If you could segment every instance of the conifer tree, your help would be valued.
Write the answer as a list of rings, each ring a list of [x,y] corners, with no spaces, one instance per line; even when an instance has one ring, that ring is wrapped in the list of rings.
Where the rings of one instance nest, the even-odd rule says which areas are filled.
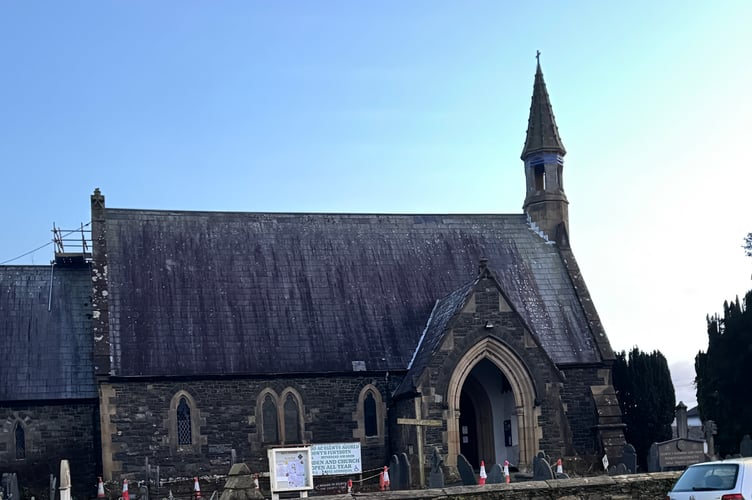
[[[645,353],[634,347],[628,354],[624,351],[617,353],[613,369],[613,381],[620,403],[626,428],[625,437],[635,448],[639,466],[646,468],[648,452],[652,443],[668,440],[672,437],[671,423],[673,422],[676,404],[673,384],[666,359],[659,351]]]
[[[752,233],[748,233],[745,237],[743,247],[745,251],[745,255],[748,256],[752,257]]]
[[[707,318],[708,332],[708,347],[706,352],[700,351],[695,358],[697,396],[700,414],[702,421],[713,420],[716,424],[718,433],[715,439],[717,451],[721,456],[739,453],[739,444],[744,434],[752,434],[752,400],[748,397],[750,381],[752,381],[752,312],[749,308],[752,300],[752,291],[748,291],[742,304],[738,298],[731,303],[725,302],[723,308],[723,316],[716,315]]]

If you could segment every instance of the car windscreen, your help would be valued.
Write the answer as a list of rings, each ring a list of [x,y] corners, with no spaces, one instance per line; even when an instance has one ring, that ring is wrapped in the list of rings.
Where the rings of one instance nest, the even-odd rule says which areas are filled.
[[[735,487],[738,471],[738,464],[732,463],[726,464],[705,464],[693,466],[688,468],[677,481],[672,490],[673,492],[702,491],[729,490]]]

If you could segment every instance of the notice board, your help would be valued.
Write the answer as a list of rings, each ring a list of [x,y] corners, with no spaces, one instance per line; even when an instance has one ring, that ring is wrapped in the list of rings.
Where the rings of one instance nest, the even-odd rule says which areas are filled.
[[[273,448],[268,450],[268,454],[270,470],[270,486],[272,493],[277,492],[313,490],[313,475],[311,467],[311,456],[310,447],[293,447],[291,448]]]

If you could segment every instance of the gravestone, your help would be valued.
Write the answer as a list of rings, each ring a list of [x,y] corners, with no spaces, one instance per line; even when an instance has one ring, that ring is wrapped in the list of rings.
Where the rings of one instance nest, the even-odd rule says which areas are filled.
[[[149,457],[145,457],[145,479],[146,484],[149,489],[149,493],[154,493],[155,497],[159,497],[160,475],[159,476],[160,470],[159,466],[152,466],[149,461]]]
[[[18,485],[17,477],[16,473],[2,473],[2,488],[0,488],[0,492],[5,491],[6,493],[5,500],[20,500],[19,490]]]
[[[49,478],[50,492],[50,497],[48,498],[55,499],[56,497],[56,492],[57,478],[54,474],[50,474]]]
[[[60,461],[60,486],[59,490],[60,500],[71,500],[71,489],[72,485],[71,483],[70,466],[68,460],[64,459]]]
[[[259,499],[264,498],[256,484],[256,480],[251,474],[250,470],[245,463],[235,463],[231,468],[224,486],[224,489],[220,496],[220,500],[238,500]]]
[[[155,468],[153,476],[151,475],[149,476],[153,479],[151,479],[151,483],[149,483],[153,485],[153,491],[159,494],[160,492],[159,490],[161,482],[160,477],[160,467],[158,464]]]
[[[707,452],[710,457],[713,458],[715,457],[715,450],[714,437],[717,433],[717,426],[713,420],[708,420],[703,423],[703,429],[705,440],[707,444]]]
[[[400,470],[400,482],[399,489],[404,490],[409,490],[412,484],[411,471],[410,463],[407,454],[403,452],[398,455],[399,466]]]
[[[687,439],[688,437],[687,407],[681,400],[675,409],[675,414],[677,429],[677,438],[682,439]]]
[[[636,451],[633,445],[628,443],[624,445],[621,462],[624,463],[629,473],[636,473],[637,466],[637,462]]]
[[[476,485],[477,482],[474,471],[472,467],[467,460],[462,454],[458,454],[457,465],[460,476],[462,480],[463,485]]]
[[[740,443],[740,453],[742,457],[748,457],[752,456],[752,439],[749,434],[745,434]]]
[[[399,490],[403,480],[400,476],[401,472],[399,463],[399,459],[397,455],[392,455],[389,465],[388,472],[389,470],[390,488],[392,490]]]
[[[487,479],[487,484],[500,484],[505,482],[503,471],[503,467],[499,464],[494,464],[490,469]]]
[[[431,466],[429,474],[429,488],[443,488],[445,485],[443,469],[442,470],[443,459],[438,448],[434,446],[431,458]]]
[[[621,462],[616,466],[614,475],[622,475],[629,474],[629,472],[626,465],[622,462]]]
[[[554,475],[549,462],[541,456],[542,452],[533,458],[533,481],[541,481],[554,479]]]
[[[706,460],[703,441],[677,438],[660,443],[654,443],[651,447],[649,457],[649,472],[658,472],[670,470],[680,470],[685,468],[690,465],[701,462]]]
[[[653,443],[649,450],[647,463],[648,467],[648,472],[656,472],[660,471],[660,467],[658,459],[658,452],[657,443]]]

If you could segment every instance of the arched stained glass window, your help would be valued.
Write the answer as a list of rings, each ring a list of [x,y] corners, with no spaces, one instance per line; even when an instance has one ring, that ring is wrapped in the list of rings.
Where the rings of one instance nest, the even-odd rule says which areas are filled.
[[[356,434],[360,440],[363,446],[383,446],[385,442],[384,426],[385,418],[385,410],[382,397],[378,388],[372,384],[366,384],[359,392],[357,404],[357,410],[353,415],[355,421],[357,425]]]
[[[296,398],[289,392],[284,403],[284,419],[285,439],[285,443],[300,443],[299,407]]]
[[[15,442],[15,459],[21,460],[26,458],[25,452],[26,448],[25,435],[25,431],[20,423],[16,423],[14,432]]]
[[[275,402],[271,395],[267,394],[264,399],[262,406],[262,438],[264,443],[279,443],[277,407]]]
[[[181,397],[177,410],[177,429],[178,445],[192,445],[191,409],[185,397]]]
[[[378,431],[376,402],[372,392],[369,391],[366,396],[363,403],[364,407],[363,410],[365,433],[366,437],[378,436]]]

